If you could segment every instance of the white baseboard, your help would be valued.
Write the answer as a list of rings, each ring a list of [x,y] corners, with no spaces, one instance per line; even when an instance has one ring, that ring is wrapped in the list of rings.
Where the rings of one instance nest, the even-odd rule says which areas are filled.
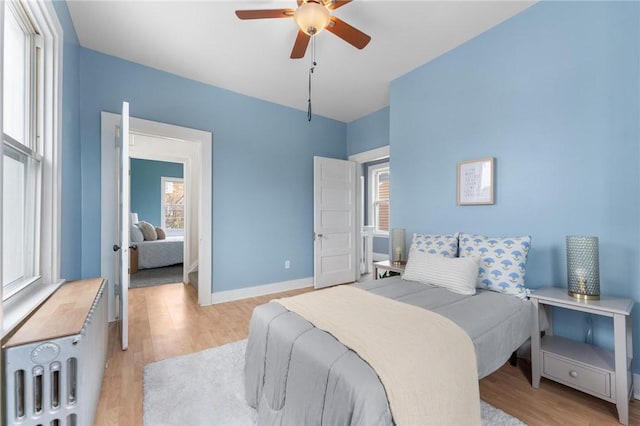
[[[640,388],[639,390],[640,382],[640,374],[633,374],[634,391],[633,396],[632,394],[633,399],[640,400]]]
[[[309,277],[300,279],[281,282],[233,290],[216,292],[211,295],[212,304],[222,303],[276,293],[297,289],[307,288],[313,286],[313,277]]]

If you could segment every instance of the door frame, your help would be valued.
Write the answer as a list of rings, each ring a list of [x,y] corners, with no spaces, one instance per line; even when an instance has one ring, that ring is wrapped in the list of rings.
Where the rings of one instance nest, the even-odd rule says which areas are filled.
[[[200,154],[198,146],[192,142],[151,135],[130,132],[131,134],[129,158],[169,162],[181,164],[183,168],[183,180],[185,184],[185,225],[183,282],[188,281],[188,273],[194,265],[193,258],[197,257],[191,253],[198,253],[198,248],[194,246],[194,240],[197,240],[197,234],[193,233],[194,223],[196,232],[199,226],[197,208],[192,207],[198,204],[199,197],[200,177],[199,163],[198,158]],[[191,188],[195,186],[197,193]]]
[[[364,195],[360,184],[362,177],[367,178],[363,173],[362,166],[365,163],[381,159],[386,157],[390,159],[390,145],[381,147],[348,156],[348,160],[356,162],[356,176],[357,180],[356,187],[356,237],[358,242],[357,247],[357,259],[359,263],[362,256],[362,244],[360,243],[362,238],[362,229],[363,223],[362,219],[363,211],[362,207],[364,199]],[[358,277],[360,276],[358,268]]]
[[[212,150],[213,136],[211,132],[194,129],[153,121],[130,117],[130,132],[149,135],[194,143],[198,146],[200,167],[200,181],[198,211],[198,257],[199,261],[198,274],[198,303],[202,306],[206,306],[212,303],[212,199]],[[119,120],[120,115],[102,111],[101,116],[101,166],[102,170],[101,183],[101,201],[103,206],[113,202],[114,186],[114,181],[111,176],[115,152],[113,148],[113,142],[115,134],[115,127]],[[111,241],[115,225],[114,218],[103,208],[101,212],[101,275],[106,278],[112,275],[113,268],[108,261],[108,253],[111,248]],[[114,321],[114,295],[113,280],[109,280],[109,321]]]

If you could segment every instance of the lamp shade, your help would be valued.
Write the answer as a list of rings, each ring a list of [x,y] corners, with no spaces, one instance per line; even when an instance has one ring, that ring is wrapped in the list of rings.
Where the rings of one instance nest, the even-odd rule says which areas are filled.
[[[598,237],[592,236],[567,236],[566,239],[568,290],[568,294],[573,297],[583,299],[597,300],[600,299],[599,258],[599,242]]]
[[[394,263],[399,264],[405,263],[407,259],[405,245],[406,245],[405,234],[405,229],[401,228],[394,228],[391,232],[391,259]]]
[[[296,10],[294,14],[294,19],[300,30],[308,35],[312,36],[320,32],[329,24],[330,18],[330,13],[326,7],[314,1],[308,1],[308,2],[301,4]]]

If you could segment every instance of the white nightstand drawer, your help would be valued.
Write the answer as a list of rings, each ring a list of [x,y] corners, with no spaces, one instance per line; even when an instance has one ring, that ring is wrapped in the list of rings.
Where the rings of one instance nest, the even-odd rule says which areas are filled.
[[[581,388],[593,394],[597,394],[607,398],[611,398],[611,374],[605,371],[595,369],[585,365],[556,355],[548,352],[542,352],[542,367],[543,375],[552,377],[556,380],[577,388]]]

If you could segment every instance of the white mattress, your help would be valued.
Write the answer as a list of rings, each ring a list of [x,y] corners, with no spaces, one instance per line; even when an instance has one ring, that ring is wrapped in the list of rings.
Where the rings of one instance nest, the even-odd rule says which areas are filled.
[[[168,266],[180,263],[183,263],[184,237],[180,236],[178,237],[168,237],[164,240],[150,241],[145,241],[137,243],[138,249],[138,269],[147,269]]]

